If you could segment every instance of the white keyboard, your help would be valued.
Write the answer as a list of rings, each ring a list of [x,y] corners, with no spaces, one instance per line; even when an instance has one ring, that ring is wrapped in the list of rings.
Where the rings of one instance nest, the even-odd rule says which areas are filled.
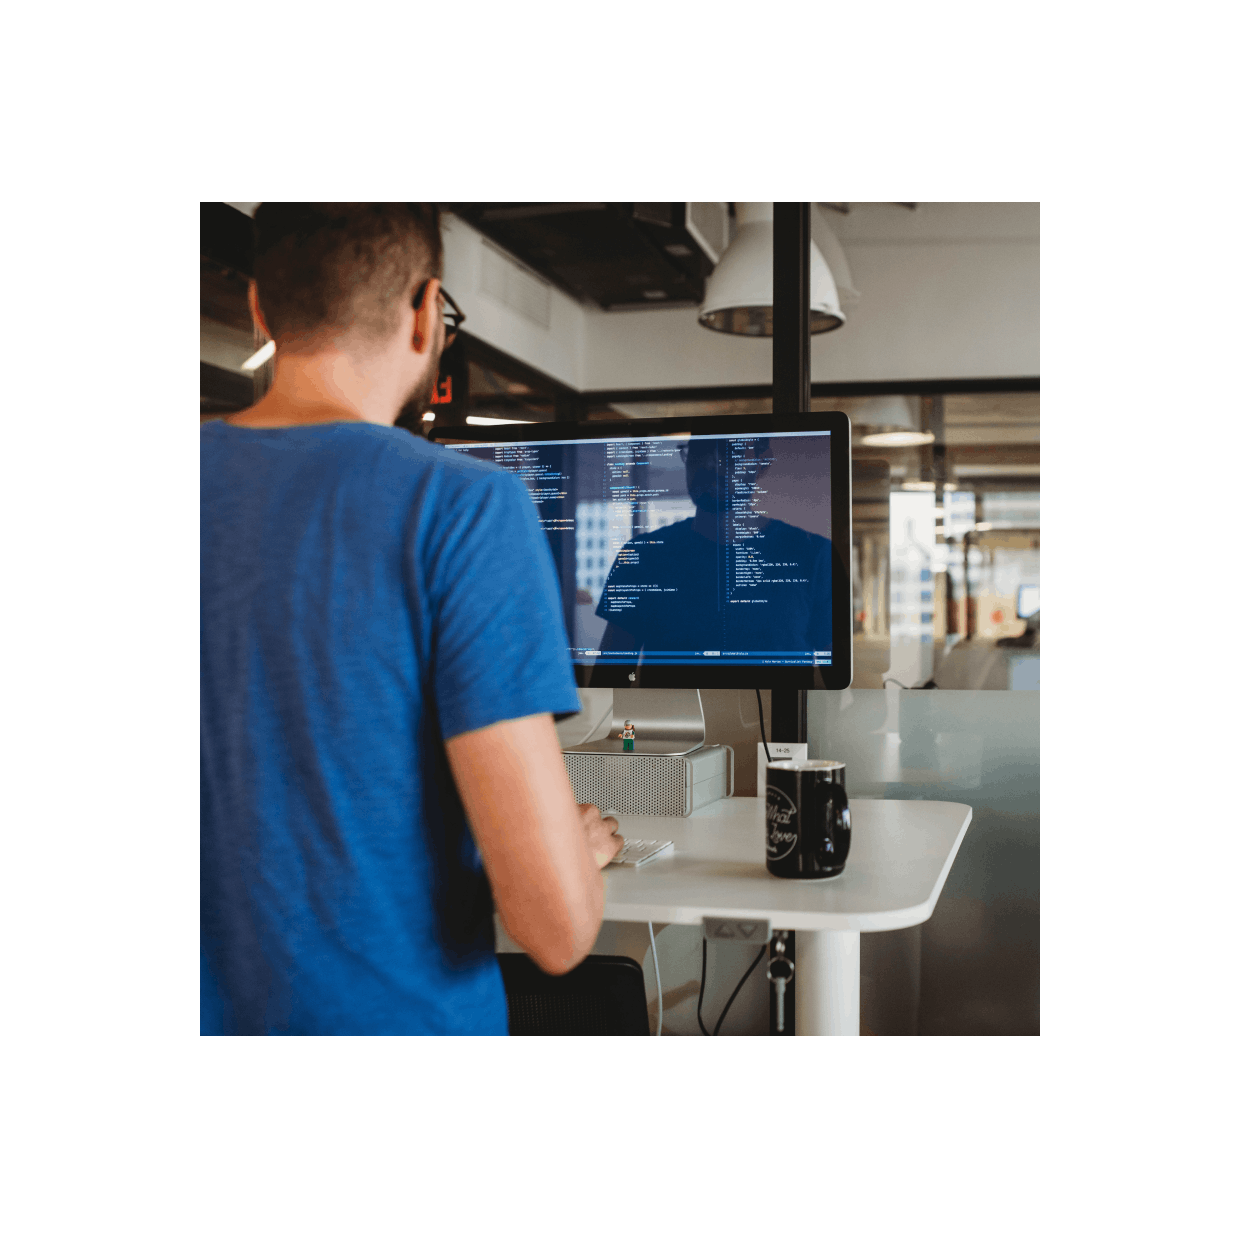
[[[621,850],[608,865],[636,867],[640,866],[660,855],[670,855],[674,849],[674,841],[645,840],[626,837],[624,845]]]

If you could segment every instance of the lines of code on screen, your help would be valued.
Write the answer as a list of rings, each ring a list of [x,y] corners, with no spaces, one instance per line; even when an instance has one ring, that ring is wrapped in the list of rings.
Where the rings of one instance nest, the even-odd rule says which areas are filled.
[[[830,664],[832,639],[830,436],[826,431],[746,435],[682,436],[453,445],[453,449],[492,462],[520,477],[530,492],[558,569],[571,655],[578,664]]]

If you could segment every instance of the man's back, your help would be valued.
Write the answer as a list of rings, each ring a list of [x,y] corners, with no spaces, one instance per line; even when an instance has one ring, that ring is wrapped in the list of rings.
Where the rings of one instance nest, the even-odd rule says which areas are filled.
[[[489,889],[444,756],[443,739],[524,715],[577,709],[550,558],[532,506],[519,481],[395,430],[352,421],[258,431],[216,422],[204,428],[202,439],[202,865],[204,1033],[504,1033],[507,1013],[494,953]]]

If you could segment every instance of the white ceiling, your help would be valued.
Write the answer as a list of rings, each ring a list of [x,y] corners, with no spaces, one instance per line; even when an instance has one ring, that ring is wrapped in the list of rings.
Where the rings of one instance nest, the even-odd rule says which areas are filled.
[[[824,213],[843,246],[874,244],[912,244],[1038,241],[1040,234],[1040,203],[934,203],[917,203],[913,211],[896,203],[850,203],[847,215],[829,209]]]

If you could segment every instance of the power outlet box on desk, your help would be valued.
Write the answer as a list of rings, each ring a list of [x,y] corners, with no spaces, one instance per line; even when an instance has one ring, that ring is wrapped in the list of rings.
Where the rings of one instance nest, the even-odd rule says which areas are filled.
[[[689,754],[675,756],[634,753],[611,754],[583,752],[565,752],[565,764],[578,804],[596,804],[603,812],[639,816],[686,817],[706,805],[733,794],[735,769],[733,750],[728,746],[709,744]]]

